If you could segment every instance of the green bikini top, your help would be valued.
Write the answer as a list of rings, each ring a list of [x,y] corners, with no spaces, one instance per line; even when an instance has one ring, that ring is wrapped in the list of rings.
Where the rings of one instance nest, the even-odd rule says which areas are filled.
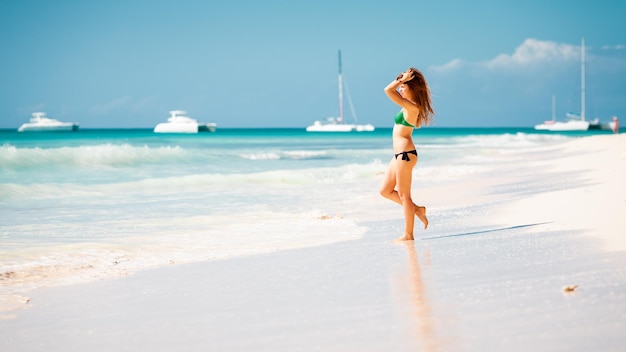
[[[395,123],[395,124],[399,124],[410,127],[415,128],[415,126],[411,124],[404,118],[403,112],[401,109],[396,115],[394,119]]]

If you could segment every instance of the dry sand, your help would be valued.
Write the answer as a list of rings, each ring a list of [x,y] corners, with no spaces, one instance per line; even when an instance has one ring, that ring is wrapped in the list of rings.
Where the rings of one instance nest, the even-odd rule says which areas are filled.
[[[183,265],[144,271],[128,277],[85,284],[36,290],[21,298],[26,308],[5,313],[0,323],[0,351],[308,351],[621,351],[626,343],[626,223],[626,195],[622,186],[626,171],[626,135],[579,138],[548,153],[523,155],[516,166],[474,182],[468,191],[473,197],[469,202],[485,202],[479,214],[459,212],[461,188],[439,199],[431,212],[432,231],[417,232],[419,240],[406,244],[390,244],[402,219],[373,219],[365,225],[371,229],[363,239],[328,245],[226,260]],[[446,210],[457,211],[457,220],[467,225],[468,231],[447,233],[441,221]],[[540,192],[516,192],[522,185],[542,187]],[[437,188],[421,192],[428,201],[437,198]],[[493,230],[471,231],[475,223],[488,224]],[[457,201],[454,207],[446,208],[444,201]]]
[[[495,214],[494,218],[503,223],[547,222],[545,229],[562,231],[581,230],[588,234],[597,238],[606,250],[626,251],[626,134],[606,136],[596,136],[574,140],[554,152],[559,157],[555,161],[550,154],[536,155],[536,160],[519,166],[553,174],[560,184],[558,189],[535,195],[509,203]],[[544,175],[537,175],[538,179],[544,179]]]

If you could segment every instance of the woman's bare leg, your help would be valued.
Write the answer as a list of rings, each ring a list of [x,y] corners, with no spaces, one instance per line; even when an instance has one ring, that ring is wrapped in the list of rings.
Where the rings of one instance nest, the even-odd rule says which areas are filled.
[[[411,195],[412,171],[417,161],[416,157],[415,159],[409,161],[395,160],[396,166],[396,193],[403,208],[405,221],[405,228],[403,236],[397,239],[398,241],[414,240],[414,222],[416,214],[416,207],[412,200]]]
[[[390,163],[387,171],[382,182],[380,189],[380,194],[384,197],[391,200],[400,205],[402,205],[402,202],[396,190],[396,163],[395,165],[396,160],[392,159]],[[415,211],[415,216],[417,216],[424,225],[424,229],[426,229],[428,225],[428,220],[426,214],[426,207],[413,204]]]
[[[419,206],[415,205],[415,214],[418,218],[423,224],[424,225],[424,229],[427,229],[429,223],[427,218],[426,213],[427,208],[424,206]]]

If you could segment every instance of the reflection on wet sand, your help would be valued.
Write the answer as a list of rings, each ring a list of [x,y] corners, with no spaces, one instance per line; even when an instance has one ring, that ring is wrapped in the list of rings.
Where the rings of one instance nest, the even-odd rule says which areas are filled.
[[[428,351],[437,351],[440,347],[435,331],[435,325],[433,319],[432,308],[426,298],[420,265],[418,260],[417,253],[413,241],[407,241],[398,244],[406,248],[408,257],[408,272],[403,271],[401,275],[396,275],[397,285],[403,289],[398,295],[400,299],[396,301],[401,311],[410,313],[409,320],[412,324],[412,333],[417,340],[421,350]],[[426,252],[426,260],[430,262],[429,252]]]

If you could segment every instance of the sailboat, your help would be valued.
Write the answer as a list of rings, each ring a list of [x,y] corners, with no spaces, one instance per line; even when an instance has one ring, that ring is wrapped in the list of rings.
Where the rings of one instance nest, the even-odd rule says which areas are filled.
[[[578,115],[574,115],[570,113],[566,115],[572,119],[568,121],[561,122],[556,120],[555,105],[555,97],[553,94],[552,99],[552,119],[544,121],[542,124],[535,125],[535,130],[558,131],[587,131],[590,127],[590,122],[586,121],[583,119],[581,120]]]
[[[567,116],[570,120],[566,121],[556,121],[554,114],[554,96],[553,99],[553,119],[534,126],[535,130],[558,131],[587,131],[590,127],[590,122],[585,120],[585,51],[584,36],[581,41],[581,111],[580,115],[568,113]]]
[[[306,127],[306,132],[370,132],[375,130],[374,126],[370,124],[346,124],[344,120],[343,101],[343,81],[342,70],[341,49],[338,52],[338,81],[339,103],[339,117],[329,117],[325,120],[317,120],[311,125]],[[357,120],[352,106],[352,102],[348,90],[348,96],[350,105],[355,122]]]
[[[538,130],[550,130],[550,129],[553,125],[557,123],[556,119],[555,106],[555,97],[556,96],[552,95],[552,118],[553,119],[544,121],[542,124],[535,125],[535,129]]]

